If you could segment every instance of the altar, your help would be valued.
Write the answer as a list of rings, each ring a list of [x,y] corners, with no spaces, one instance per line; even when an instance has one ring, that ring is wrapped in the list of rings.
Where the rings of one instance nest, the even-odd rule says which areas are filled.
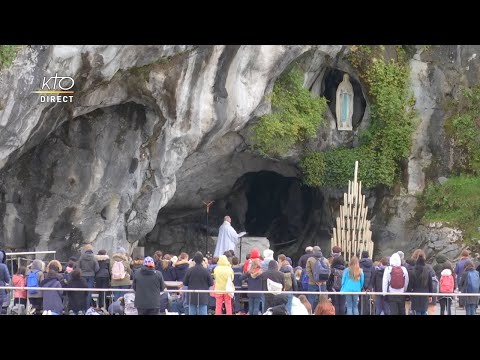
[[[240,262],[244,264],[246,255],[250,253],[251,249],[255,247],[259,249],[261,255],[263,255],[263,251],[270,248],[270,244],[269,240],[265,237],[255,237],[243,236],[239,241],[234,251],[236,256],[240,257],[240,252],[241,256]],[[217,237],[211,237],[216,245]],[[240,250],[240,243],[241,245],[241,251]]]

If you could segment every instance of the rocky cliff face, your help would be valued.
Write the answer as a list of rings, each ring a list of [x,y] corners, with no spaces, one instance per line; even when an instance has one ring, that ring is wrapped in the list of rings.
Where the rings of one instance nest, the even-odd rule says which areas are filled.
[[[448,112],[447,101],[459,98],[462,88],[477,85],[480,78],[480,64],[477,59],[480,50],[480,46],[466,45],[450,45],[429,47],[417,46],[416,53],[410,62],[411,74],[411,86],[416,102],[415,108],[419,118],[416,130],[413,135],[413,143],[408,163],[408,171],[406,175],[406,189],[382,195],[382,201],[377,204],[378,210],[374,215],[374,236],[386,253],[398,247],[407,250],[418,248],[425,249],[429,257],[441,252],[453,259],[458,257],[463,247],[461,230],[452,229],[446,224],[436,223],[418,227],[418,214],[419,204],[416,196],[424,190],[427,181],[438,183],[448,175],[453,166],[453,150],[450,142],[445,133],[444,127]]]
[[[342,59],[345,46],[120,46],[31,46],[22,49],[11,67],[0,72],[0,247],[20,249],[54,249],[64,256],[76,252],[82,243],[93,243],[97,249],[104,248],[111,252],[118,246],[146,245],[148,250],[159,248],[175,251],[201,249],[206,233],[213,235],[226,211],[234,216],[234,226],[239,230],[255,228],[271,234],[279,226],[294,240],[292,251],[313,242],[328,246],[329,233],[341,195],[341,190],[304,189],[299,180],[298,153],[294,151],[282,159],[262,158],[248,150],[248,133],[250,124],[270,110],[266,97],[271,91],[275,80],[293,60],[303,60],[306,70],[305,85],[315,93],[327,95],[329,81],[335,81],[337,69],[350,72],[359,96],[364,92],[356,74]],[[378,243],[407,242],[417,237],[409,222],[415,213],[416,202],[415,194],[424,189],[427,168],[434,177],[448,173],[449,146],[443,135],[444,112],[441,107],[446,97],[455,97],[458,84],[472,84],[479,79],[477,53],[480,47],[470,46],[433,47],[424,53],[420,46],[411,62],[412,84],[421,120],[416,132],[408,169],[408,189],[405,194],[372,192],[369,197]],[[253,191],[260,180],[253,175],[261,172],[274,173],[285,179],[282,186],[272,188],[278,202],[270,224],[252,214],[251,198],[257,196]],[[368,98],[359,103],[363,115],[356,119],[355,132],[339,134],[335,129],[335,119],[327,113],[329,125],[320,132],[313,145],[320,149],[356,143],[359,129],[368,126],[369,109]],[[56,75],[72,77],[75,81],[73,103],[41,103],[37,94],[43,78]],[[210,227],[205,226],[204,200],[217,200],[210,214]],[[285,242],[283,235],[271,235],[279,242]]]
[[[292,60],[309,50],[309,46],[57,46],[50,47],[34,46],[23,49],[12,66],[0,75],[0,122],[1,216],[0,242],[3,246],[19,248],[54,248],[68,253],[84,242],[111,250],[117,245],[135,244],[154,227],[158,212],[174,195],[176,188],[176,175],[187,157],[203,151],[229,133],[241,130],[261,110],[265,95],[271,88],[274,80]],[[40,103],[38,95],[31,92],[39,89],[43,76],[71,76],[75,81],[74,103]]]

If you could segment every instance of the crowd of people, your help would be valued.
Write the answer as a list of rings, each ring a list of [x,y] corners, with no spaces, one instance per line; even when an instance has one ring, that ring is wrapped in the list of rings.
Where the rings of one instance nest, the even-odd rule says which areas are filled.
[[[427,264],[424,251],[418,248],[407,259],[400,250],[389,257],[383,257],[374,262],[366,250],[346,262],[339,247],[334,247],[326,257],[318,246],[307,247],[295,267],[290,257],[279,253],[275,259],[273,250],[267,249],[261,252],[254,247],[243,262],[229,249],[223,255],[207,258],[199,251],[191,258],[185,251],[176,256],[157,251],[151,256],[130,258],[124,248],[120,248],[110,257],[105,250],[99,250],[95,255],[91,244],[83,247],[80,257],[71,257],[64,266],[57,259],[46,263],[36,258],[28,267],[18,266],[13,276],[5,264],[5,252],[0,251],[0,286],[4,285],[54,288],[54,291],[26,290],[13,290],[13,295],[0,289],[0,301],[3,305],[2,312],[6,313],[9,306],[27,306],[27,297],[31,307],[31,313],[58,315],[62,314],[77,315],[92,313],[99,314],[124,314],[155,315],[163,313],[195,315],[219,314],[328,315],[420,315],[433,314],[438,301],[441,315],[450,315],[454,292],[478,294],[480,284],[479,273],[480,265],[476,267],[467,250],[463,251],[460,259],[455,265],[442,254],[435,256],[435,265]],[[460,297],[460,306],[464,307],[467,315],[475,315],[479,296]],[[114,288],[111,296],[106,292],[80,291],[63,291],[69,288]],[[169,282],[180,282],[181,287],[172,293],[164,292]],[[393,295],[368,295],[369,291],[395,294]],[[428,293],[432,296],[409,296],[409,293]],[[233,293],[236,290],[258,291],[246,294]],[[184,292],[180,290],[204,290],[204,292]],[[289,294],[285,291],[298,291],[304,294]],[[126,289],[134,289],[133,293],[127,294]],[[335,294],[320,294],[327,291]],[[9,301],[13,296],[13,305]]]

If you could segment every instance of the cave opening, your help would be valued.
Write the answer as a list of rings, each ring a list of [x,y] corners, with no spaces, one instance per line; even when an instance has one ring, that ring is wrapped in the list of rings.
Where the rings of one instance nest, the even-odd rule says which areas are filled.
[[[245,175],[248,183],[245,190],[248,206],[245,216],[245,229],[250,236],[267,236],[271,242],[278,244],[286,243],[298,237],[305,223],[305,214],[310,206],[308,196],[305,196],[306,188],[302,189],[301,185],[298,179],[291,177],[285,177],[277,173],[268,171],[263,171],[256,173],[250,173]]]
[[[244,230],[252,237],[265,237],[269,239],[271,248],[276,252],[284,252],[289,256],[296,258],[303,253],[304,242],[308,241],[310,245],[319,245],[330,239],[329,229],[330,225],[328,206],[326,206],[322,192],[317,189],[303,185],[300,179],[293,177],[286,177],[272,171],[259,171],[245,174],[237,180],[228,198],[233,200],[227,202],[225,210],[233,216],[232,224],[237,231]],[[235,206],[234,201],[244,198],[242,207]]]
[[[336,119],[336,92],[339,85],[342,82],[345,72],[334,68],[326,68],[324,75],[321,89],[321,93],[327,100],[328,106],[334,118]],[[366,102],[360,83],[350,74],[349,80],[352,85],[354,95],[353,106],[352,124],[353,128],[356,128],[362,120],[366,109]]]
[[[266,237],[276,255],[283,253],[291,257],[295,263],[303,253],[306,246],[318,245],[323,249],[327,249],[330,243],[333,221],[331,200],[324,190],[305,186],[300,179],[294,176],[283,175],[274,171],[261,170],[254,172],[248,172],[238,177],[228,192],[224,196],[216,198],[208,213],[208,228],[206,224],[206,211],[205,207],[199,209],[166,207],[162,208],[159,213],[156,226],[146,237],[144,245],[151,252],[160,249],[165,252],[177,253],[185,251],[189,254],[199,250],[204,252],[207,247],[212,254],[215,247],[215,241],[210,237],[216,237],[225,215],[229,215],[232,220],[232,226],[239,233],[246,230],[248,237]]]

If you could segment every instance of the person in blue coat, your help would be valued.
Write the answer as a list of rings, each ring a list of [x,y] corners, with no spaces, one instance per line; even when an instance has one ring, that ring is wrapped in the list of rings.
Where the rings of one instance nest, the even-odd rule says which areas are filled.
[[[364,282],[364,275],[362,270],[359,265],[359,261],[357,257],[353,256],[350,261],[348,268],[344,270],[342,279],[342,283],[341,292],[361,292],[363,288]],[[358,306],[359,299],[359,295],[346,295],[347,315],[359,315]]]

